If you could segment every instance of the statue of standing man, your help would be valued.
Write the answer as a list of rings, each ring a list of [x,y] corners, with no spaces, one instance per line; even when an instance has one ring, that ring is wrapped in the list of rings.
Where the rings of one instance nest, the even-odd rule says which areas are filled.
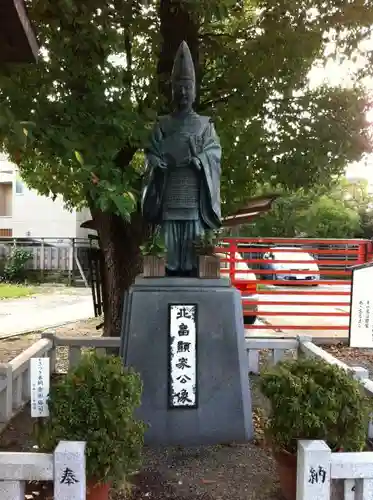
[[[220,189],[221,161],[221,150],[220,143],[213,124],[209,117],[197,115],[192,108],[196,95],[195,69],[188,45],[183,41],[177,50],[172,73],[172,90],[175,109],[171,114],[158,117],[153,129],[149,144],[145,150],[147,165],[146,177],[147,181],[142,195],[142,207],[144,218],[150,223],[160,225],[167,251],[166,262],[166,271],[168,276],[197,276],[197,258],[194,246],[195,240],[207,230],[218,229],[221,224]]]

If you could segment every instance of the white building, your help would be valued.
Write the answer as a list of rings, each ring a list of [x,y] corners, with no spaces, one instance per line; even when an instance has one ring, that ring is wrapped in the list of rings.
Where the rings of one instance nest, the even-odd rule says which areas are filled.
[[[57,197],[54,202],[51,198],[40,195],[34,190],[27,187],[18,174],[17,166],[7,161],[3,157],[0,161],[0,237],[29,238],[87,238],[90,231],[79,227],[81,223],[91,218],[89,210],[85,209],[81,211],[68,211],[65,207],[61,197]]]

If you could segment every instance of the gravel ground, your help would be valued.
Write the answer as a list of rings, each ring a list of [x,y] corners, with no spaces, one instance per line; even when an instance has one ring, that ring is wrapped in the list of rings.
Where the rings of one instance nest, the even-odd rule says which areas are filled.
[[[350,348],[340,344],[332,346],[324,347],[322,348],[328,352],[335,357],[350,366],[357,366],[362,367],[368,369],[369,373],[369,378],[373,379],[373,350],[369,349],[364,349]]]
[[[34,332],[34,333],[12,337],[0,340],[0,363],[4,363],[8,362],[21,353],[41,338],[41,332]],[[93,319],[70,323],[63,326],[47,330],[55,332],[57,335],[66,337],[81,336],[102,336],[102,331],[96,329],[96,325],[101,324],[101,319],[93,318]],[[67,357],[67,347],[57,347],[58,355],[58,360],[57,371],[66,371],[67,367],[64,362]]]
[[[281,500],[276,465],[269,450],[263,444],[263,423],[268,407],[268,403],[259,391],[257,385],[258,376],[250,375],[254,413],[255,440],[251,443],[240,445],[188,448],[181,447],[157,449],[144,448],[142,470],[131,479],[131,485],[111,493],[111,500],[138,500],[142,499],[163,500]],[[0,451],[29,451],[33,449],[34,441],[32,435],[33,422],[30,417],[30,408],[28,404],[0,437]],[[373,370],[373,355],[367,350],[350,349],[339,345],[325,348],[334,356],[351,365],[358,365]],[[102,335],[95,327],[99,320],[75,323],[56,329],[57,335],[70,336]],[[9,360],[24,349],[25,342],[31,344],[37,339],[39,334],[34,334],[28,338],[13,339],[0,349],[0,361]],[[53,492],[50,484],[30,483],[27,487],[27,500],[49,500],[53,498]],[[67,366],[67,348],[59,348],[57,354],[57,371],[65,371]],[[268,351],[262,351],[260,359],[261,368],[267,364]],[[286,351],[286,358],[294,356],[294,351]]]
[[[125,486],[119,490],[111,492],[111,500],[138,500],[142,499],[161,500],[281,500],[275,463],[269,450],[264,448],[261,438],[261,419],[260,412],[255,412],[254,419],[256,430],[256,441],[242,445],[187,448],[180,447],[157,449],[143,448],[143,468],[133,478],[131,486]],[[0,437],[0,451],[33,451],[34,441],[32,436],[34,423],[30,417],[30,406],[28,406],[16,417]],[[51,486],[44,483],[27,484],[27,500],[51,500],[52,492]],[[253,393],[254,404],[256,401],[254,388]]]

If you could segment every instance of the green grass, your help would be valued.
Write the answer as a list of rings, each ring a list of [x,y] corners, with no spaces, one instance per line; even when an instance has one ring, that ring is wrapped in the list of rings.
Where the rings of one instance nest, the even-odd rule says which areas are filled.
[[[35,293],[34,288],[27,286],[23,285],[7,284],[0,284],[0,300],[5,299],[12,299],[29,296]]]

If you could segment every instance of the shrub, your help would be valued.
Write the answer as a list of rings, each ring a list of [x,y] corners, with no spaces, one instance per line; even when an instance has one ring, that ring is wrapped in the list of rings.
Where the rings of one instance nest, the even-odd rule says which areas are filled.
[[[215,249],[218,244],[218,240],[220,233],[216,230],[206,229],[194,242],[194,247],[196,251],[197,255],[203,255],[210,256],[215,255]]]
[[[60,440],[86,441],[86,456],[87,478],[97,482],[122,482],[127,476],[138,468],[140,461],[145,425],[134,417],[134,410],[140,403],[142,384],[139,375],[124,367],[121,359],[113,356],[101,356],[93,352],[84,355],[76,368],[68,372],[68,374],[52,384],[48,401],[50,416],[39,430],[36,437],[41,450],[52,452]]]
[[[143,256],[155,256],[159,258],[165,257],[166,249],[164,239],[160,231],[160,227],[156,227],[156,228],[149,237],[144,244],[140,246],[140,251]]]
[[[4,273],[5,263],[6,265],[6,260],[4,258],[0,258],[0,282],[5,281]]]
[[[365,447],[369,416],[372,409],[372,403],[363,393],[361,385],[351,375],[341,368],[316,359],[302,358],[298,360],[284,361],[261,375],[260,386],[263,393],[269,400],[271,404],[271,410],[266,429],[273,448],[287,451],[291,453],[296,453],[298,439],[325,440],[330,447],[334,450],[341,448],[345,451],[360,451]]]
[[[32,256],[31,252],[21,248],[13,247],[8,257],[6,258],[2,275],[4,280],[10,282],[20,282],[24,280],[25,276],[25,271],[26,265]]]

